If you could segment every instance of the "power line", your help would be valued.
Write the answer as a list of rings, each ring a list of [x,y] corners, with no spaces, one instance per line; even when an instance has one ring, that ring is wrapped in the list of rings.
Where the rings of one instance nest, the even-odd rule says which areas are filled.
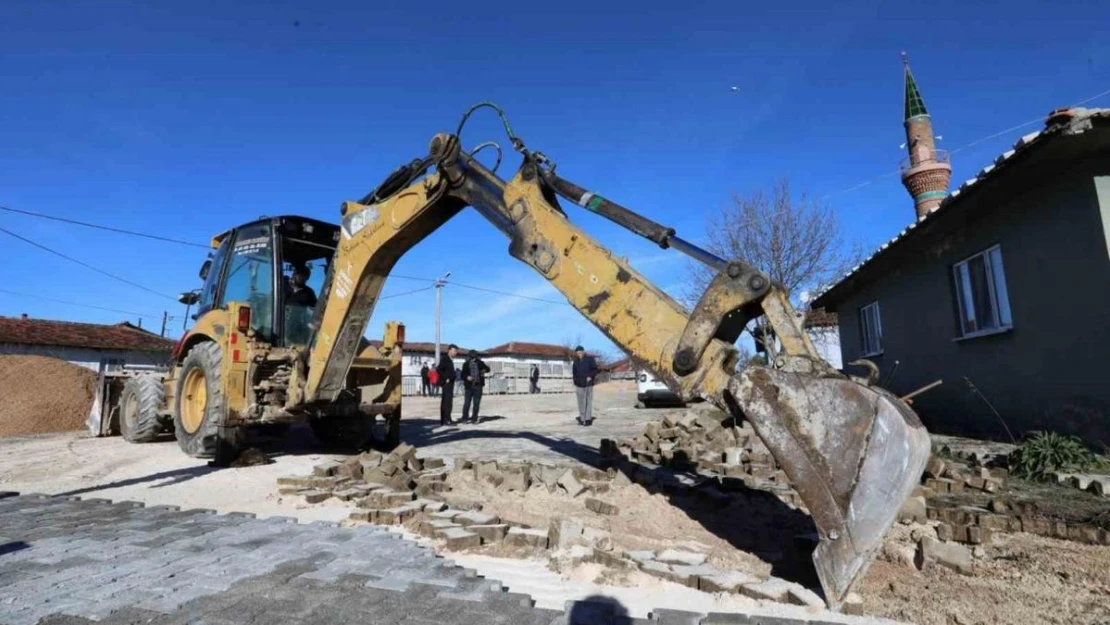
[[[74,306],[100,310],[124,314],[134,316],[149,318],[162,319],[162,314],[156,315],[106,307],[59,299],[45,296],[18,292],[0,288],[0,293],[4,293],[21,297],[36,299]],[[166,318],[172,320],[178,317],[171,315]]]
[[[448,281],[448,284],[468,289],[496,294],[500,295],[553,304],[565,304],[569,305],[568,302],[563,302],[545,299],[492,289]]]
[[[381,300],[394,298],[413,294],[429,290],[435,287],[431,286],[413,290],[391,295],[380,297],[377,299]]]
[[[569,305],[569,302],[563,302],[530,296],[472,285],[446,280],[446,284],[462,288],[505,296],[546,303],[552,304]],[[435,282],[434,279],[394,274],[390,274],[389,278],[398,278],[418,281]]]
[[[74,258],[1,227],[0,231],[33,246],[65,259],[101,274],[123,283],[153,294],[175,301],[177,301],[177,298],[154,290],[129,280],[103,270],[87,263]]]
[[[4,206],[0,206],[0,210],[40,218],[96,229],[145,238],[195,247],[203,248],[207,249],[209,246],[179,239],[144,233],[86,222],[29,211],[12,208]]]
[[[974,140],[949,151],[949,154],[955,154],[986,141],[1000,137],[1025,127],[1038,123],[1043,123],[1045,117],[1041,116]],[[826,199],[832,196],[854,191],[884,179],[900,174],[902,170],[895,170],[858,183],[843,189],[823,195],[820,199]],[[1110,94],[1110,89],[1101,92],[1072,104],[1072,108],[1085,104]]]

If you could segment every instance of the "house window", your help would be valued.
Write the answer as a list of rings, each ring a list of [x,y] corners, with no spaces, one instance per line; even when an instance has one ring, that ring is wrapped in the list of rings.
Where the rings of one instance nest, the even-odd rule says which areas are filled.
[[[1000,248],[996,245],[953,266],[960,335],[966,337],[1002,331],[1010,328],[1012,324],[1011,314]]]
[[[880,311],[878,302],[873,302],[859,309],[862,355],[867,356],[882,354]]]

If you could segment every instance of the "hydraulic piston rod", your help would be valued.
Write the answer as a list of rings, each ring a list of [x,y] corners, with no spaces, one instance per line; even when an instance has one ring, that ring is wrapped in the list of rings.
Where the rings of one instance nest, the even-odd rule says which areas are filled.
[[[543,174],[545,180],[556,193],[597,214],[602,216],[619,225],[654,242],[664,249],[673,248],[693,259],[719,271],[724,270],[728,264],[725,260],[706,250],[677,236],[674,229],[659,224],[600,195],[589,191],[556,175],[549,170]]]

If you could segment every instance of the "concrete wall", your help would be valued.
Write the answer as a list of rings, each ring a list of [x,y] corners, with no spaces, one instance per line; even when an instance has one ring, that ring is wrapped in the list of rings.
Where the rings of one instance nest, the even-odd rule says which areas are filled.
[[[1096,445],[1110,443],[1110,323],[1110,259],[1103,217],[1110,208],[1110,157],[1062,166],[1027,167],[1004,173],[950,215],[938,214],[936,223],[912,244],[895,247],[897,259],[887,259],[879,266],[885,273],[837,304],[844,363],[862,356],[858,308],[878,300],[880,308],[883,354],[872,357],[885,375],[899,362],[889,387],[903,395],[941,378],[943,385],[916,398],[914,406],[929,428],[938,432],[1007,438],[1004,427],[983,399],[975,395],[964,378],[968,378],[993,405],[1016,437],[1029,430],[1048,429],[1080,435]],[[1012,331],[959,341],[952,265],[995,244],[1000,243],[1013,321]]]
[[[70,347],[41,346],[5,343],[0,345],[0,355],[34,355],[61,359],[99,373],[106,367],[112,366],[109,361],[120,360],[130,369],[152,368],[168,365],[169,353],[119,350],[104,350]]]
[[[573,389],[568,381],[571,376],[570,362],[562,359],[552,358],[505,356],[490,356],[483,359],[491,369],[485,390],[486,394],[511,393],[528,393],[528,377],[532,363],[540,366],[541,374],[540,385],[542,392],[568,392]],[[419,395],[421,383],[420,372],[421,364],[425,362],[434,369],[434,353],[414,352],[406,351],[403,356],[402,373],[404,395]],[[466,358],[458,357],[453,360],[457,369],[463,366]]]

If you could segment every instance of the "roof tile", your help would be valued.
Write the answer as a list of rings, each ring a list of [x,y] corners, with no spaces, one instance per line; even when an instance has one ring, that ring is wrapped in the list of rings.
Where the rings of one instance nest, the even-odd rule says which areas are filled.
[[[0,316],[0,343],[31,345],[75,347],[94,349],[127,350],[169,352],[173,347],[173,341],[156,335],[126,322],[110,325]]]

